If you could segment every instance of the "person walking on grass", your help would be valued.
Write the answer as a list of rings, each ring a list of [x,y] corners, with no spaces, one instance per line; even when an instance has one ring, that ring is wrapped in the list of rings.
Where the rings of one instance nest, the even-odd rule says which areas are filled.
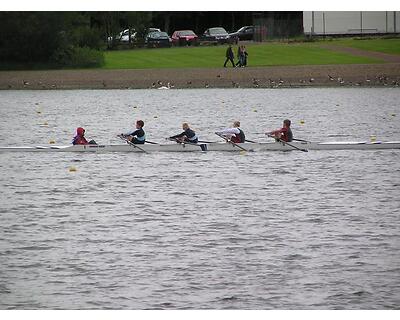
[[[224,66],[225,68],[227,63],[229,60],[232,64],[232,67],[235,67],[234,58],[234,54],[232,48],[232,47],[233,46],[229,45],[226,51],[226,59],[225,61]]]
[[[238,50],[237,54],[238,62],[236,63],[236,67],[239,67],[237,66],[241,67],[243,64],[242,49],[243,46],[241,44],[239,47],[238,45]]]

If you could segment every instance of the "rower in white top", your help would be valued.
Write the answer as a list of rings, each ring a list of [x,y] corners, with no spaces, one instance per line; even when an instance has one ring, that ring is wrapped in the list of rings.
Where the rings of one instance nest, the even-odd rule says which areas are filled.
[[[224,130],[215,132],[215,134],[216,134],[234,143],[244,143],[245,141],[245,135],[243,131],[240,127],[240,121],[236,121],[233,123],[233,127],[225,129]]]

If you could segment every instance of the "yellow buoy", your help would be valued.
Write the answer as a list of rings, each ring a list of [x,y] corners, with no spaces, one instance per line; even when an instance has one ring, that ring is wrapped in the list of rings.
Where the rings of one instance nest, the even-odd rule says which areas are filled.
[[[51,140],[50,139],[49,144],[55,144],[55,140]]]
[[[376,136],[374,135],[370,135],[370,141],[372,142],[376,142]]]
[[[43,124],[43,125],[47,126],[48,124],[49,123],[45,121]]]
[[[154,116],[154,118],[158,118],[158,116]]]
[[[397,115],[394,113],[392,113],[391,116],[394,117]]]
[[[255,108],[253,111],[254,112],[258,112]]]
[[[69,172],[76,172],[77,171],[76,167],[72,166],[69,167]]]
[[[304,120],[300,120],[300,124],[304,124],[306,122]]]
[[[134,106],[132,107],[136,109],[137,107],[138,106]]]
[[[41,111],[39,110],[36,111],[38,112],[36,113],[41,114]]]

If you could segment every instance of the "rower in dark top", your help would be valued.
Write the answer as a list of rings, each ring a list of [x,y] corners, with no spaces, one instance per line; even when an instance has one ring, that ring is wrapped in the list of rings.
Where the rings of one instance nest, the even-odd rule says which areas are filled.
[[[216,132],[216,133],[225,137],[231,141],[231,142],[238,143],[244,143],[245,141],[245,135],[243,131],[240,127],[240,121],[235,121],[232,128],[225,129],[219,132]]]
[[[122,137],[127,139],[129,141],[134,144],[144,144],[146,139],[145,133],[143,129],[144,125],[144,122],[141,120],[137,120],[136,123],[136,130],[132,132],[123,134],[121,134]]]
[[[292,142],[293,138],[293,134],[290,127],[291,123],[292,122],[288,119],[285,119],[283,122],[283,127],[280,129],[279,129],[269,132],[264,133],[269,136],[272,136],[281,140],[285,142]]]
[[[198,142],[198,138],[193,130],[189,127],[188,123],[184,123],[183,122],[182,127],[184,131],[182,133],[169,137],[169,139],[171,139],[175,140],[179,143],[185,142],[197,144]]]

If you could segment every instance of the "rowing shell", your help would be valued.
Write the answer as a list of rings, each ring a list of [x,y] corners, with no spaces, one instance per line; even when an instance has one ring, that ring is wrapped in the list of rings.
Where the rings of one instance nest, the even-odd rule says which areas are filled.
[[[127,144],[109,145],[95,145],[41,146],[13,147],[0,147],[0,152],[137,152],[141,153],[145,152],[191,152],[196,151],[200,152],[209,151],[241,151],[243,148],[249,151],[295,151],[294,146],[304,149],[313,150],[369,150],[392,149],[400,149],[400,141],[396,141],[382,142],[379,141],[375,142],[324,142],[320,143],[314,142],[291,142],[291,146],[279,142],[257,143],[241,143],[237,144],[240,148],[232,144],[223,142],[207,143],[205,148],[200,148],[200,145],[184,144],[148,144],[140,145],[140,149]]]

